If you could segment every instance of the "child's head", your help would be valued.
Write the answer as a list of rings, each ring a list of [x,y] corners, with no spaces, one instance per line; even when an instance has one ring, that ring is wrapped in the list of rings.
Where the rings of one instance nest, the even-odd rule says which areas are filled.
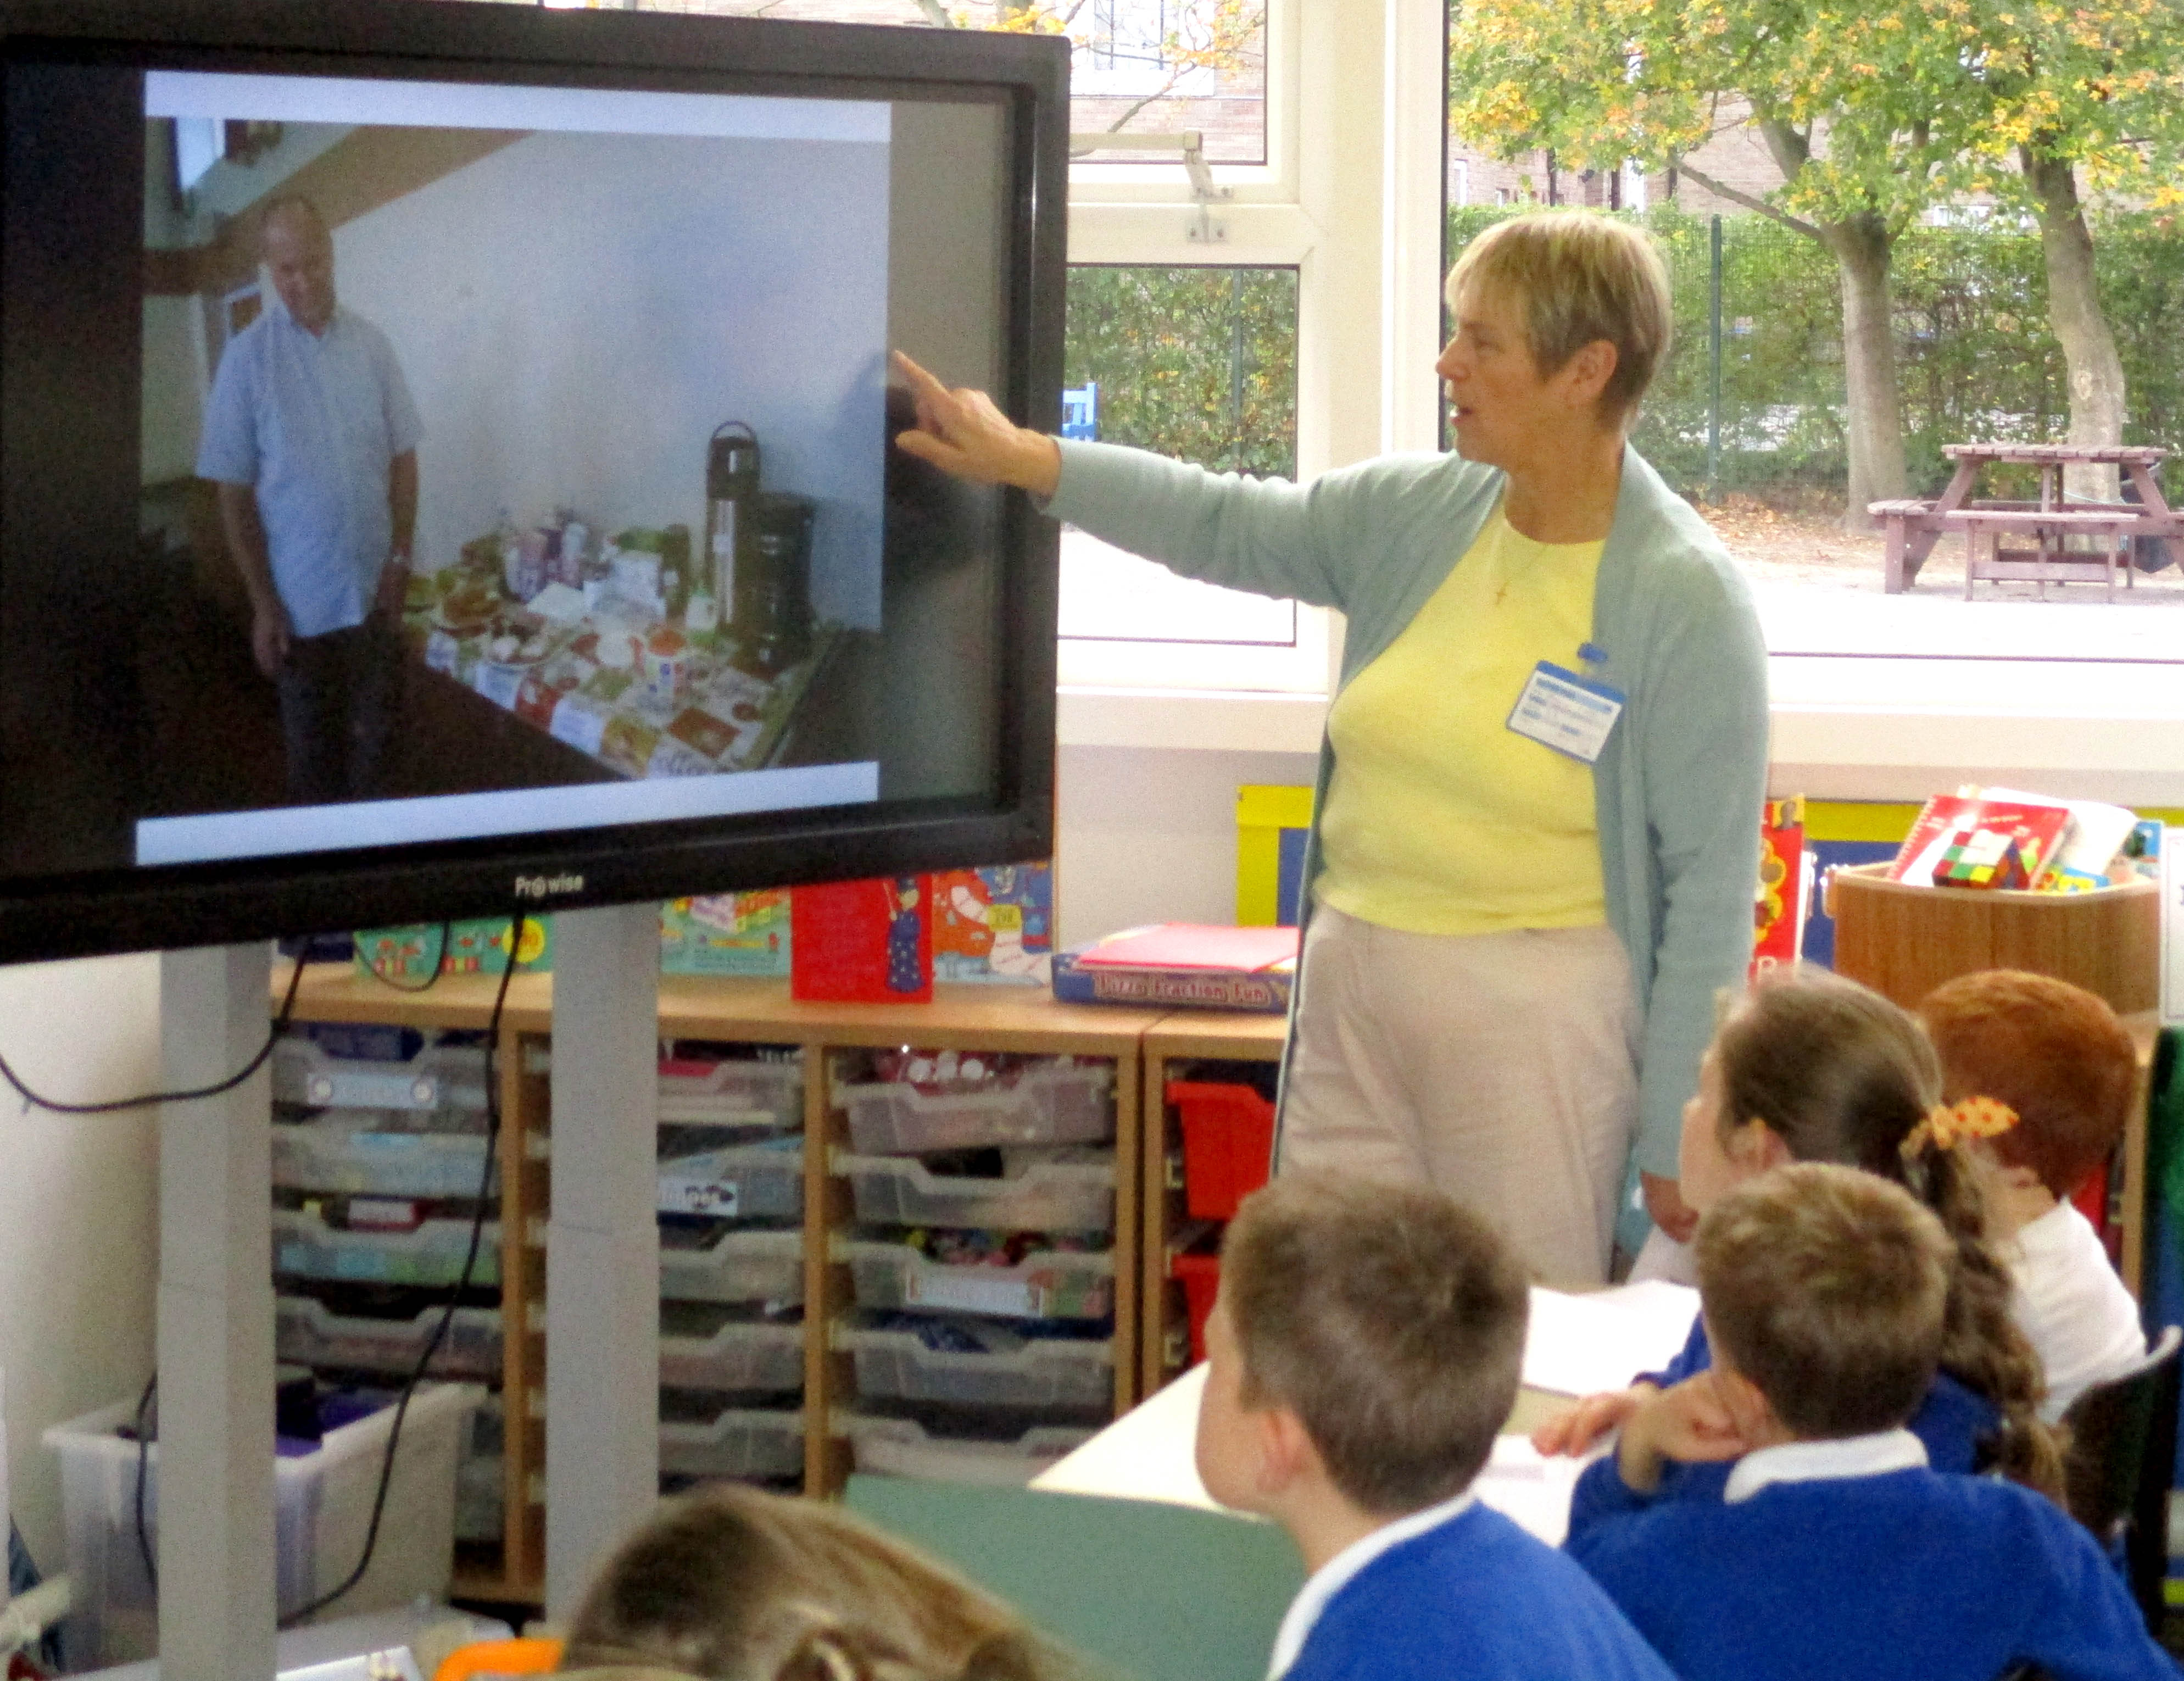
[[[1840,1439],[1895,1428],[1914,1416],[1932,1383],[1940,1361],[1956,1247],[1936,1216],[1900,1187],[1850,1167],[1808,1162],[1769,1172],[1725,1194],[1702,1217],[1695,1241],[1702,1308],[1716,1361],[1754,1384],[1786,1430],[1801,1439]]]
[[[1758,986],[1737,1003],[1723,1021],[1702,1066],[1700,1093],[1685,1109],[1680,1170],[1685,1201],[1701,1211],[1730,1187],[1783,1161],[1825,1161],[1862,1167],[1894,1179],[1903,1177],[1901,1144],[1940,1099],[1941,1077],[1936,1057],[1915,1020],[1882,996],[1849,981],[1814,971]]]
[[[571,1623],[560,1666],[563,1670],[638,1667],[670,1671],[708,1681],[1057,1681],[1081,1672],[1000,1602],[837,1507],[722,1483],[666,1503],[616,1550],[589,1589]]]
[[[1682,1161],[1685,1200],[1702,1212],[1730,1188],[1785,1162],[1822,1162],[1860,1168],[1903,1186],[1935,1213],[1956,1244],[1941,1367],[1997,1408],[2003,1420],[1994,1444],[1995,1464],[2014,1478],[2051,1493],[2060,1489],[2059,1449],[2036,1415],[2045,1384],[2039,1360],[2013,1316],[2014,1282],[1992,1244],[1987,1172],[1966,1147],[1939,1145],[1920,1126],[1940,1105],[1941,1064],[1919,1022],[1901,1007],[1858,983],[1821,971],[1803,971],[1756,987],[1730,1011],[1708,1051],[1700,1097],[1686,1110]]]
[[[1228,1505],[1267,1510],[1306,1442],[1334,1491],[1361,1513],[1390,1517],[1439,1504],[1462,1492],[1482,1467],[1515,1400],[1529,1309],[1527,1279],[1512,1250],[1485,1221],[1437,1192],[1322,1172],[1285,1173],[1245,1201],[1225,1235],[1220,1296],[1207,1336],[1212,1367],[1198,1433],[1198,1467],[1210,1492]]]
[[[1944,982],[1921,1002],[1918,1011],[1941,1059],[1946,1099],[1992,1097],[2017,1112],[2019,1125],[1992,1139],[1991,1147],[2003,1166],[2027,1169],[2059,1200],[2069,1198],[2112,1153],[2125,1131],[2136,1083],[2136,1056],[2131,1039],[2111,1007],[2098,996],[2060,980],[2025,971],[1994,969]]]

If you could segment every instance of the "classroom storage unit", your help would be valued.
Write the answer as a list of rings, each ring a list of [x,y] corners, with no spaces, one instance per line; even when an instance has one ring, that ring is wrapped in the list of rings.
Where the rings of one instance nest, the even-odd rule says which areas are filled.
[[[1042,990],[983,986],[943,988],[931,1005],[821,1005],[793,1002],[780,982],[666,976],[660,981],[661,1464],[666,1481],[729,1475],[830,1495],[856,1464],[897,1473],[1024,1480],[1137,1397],[1140,1199],[1139,1043],[1157,1011],[1056,1005]],[[441,1039],[401,1056],[387,1033],[476,1034],[489,1021],[498,977],[449,975],[415,994],[331,966],[306,974],[295,1010],[311,1047],[276,1066],[276,1091],[305,1108],[314,1091],[393,1109],[291,1138],[281,1158],[330,1181],[307,1199],[298,1184],[276,1184],[282,1241],[329,1276],[281,1278],[283,1345],[321,1364],[362,1355],[387,1370],[431,1330],[416,1285],[387,1277],[404,1255],[446,1261],[442,1221],[467,1228],[471,1205],[439,1195],[459,1156],[482,1166],[483,1047]],[[495,1372],[495,1393],[470,1427],[456,1478],[457,1594],[483,1600],[538,1603],[543,1575],[545,1227],[552,1200],[551,976],[520,973],[510,984],[493,1066],[503,1118],[494,1159],[491,1278],[460,1311],[436,1370]],[[942,1102],[874,1077],[872,1055],[908,1045],[1022,1060],[1005,1102]],[[1028,1269],[944,1266],[899,1241],[908,1231],[945,1225],[1042,1232],[1056,1248]],[[945,1304],[1000,1293],[1018,1305],[1094,1313],[1056,1328]],[[866,1289],[905,1298],[895,1309],[861,1308],[850,1245],[871,1241],[890,1251],[866,1266]],[[905,1333],[901,1316],[978,1328],[966,1343]],[[408,1177],[344,1181],[352,1164],[385,1158]],[[404,1131],[435,1138],[422,1147],[378,1140]],[[373,1198],[410,1200],[408,1211],[370,1207]],[[936,1152],[992,1151],[970,1165]],[[969,1419],[983,1434],[948,1433]]]

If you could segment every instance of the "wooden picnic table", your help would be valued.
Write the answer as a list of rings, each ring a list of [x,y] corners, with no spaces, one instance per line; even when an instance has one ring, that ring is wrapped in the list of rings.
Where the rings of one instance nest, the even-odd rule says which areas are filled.
[[[1955,463],[1952,480],[1939,498],[1895,499],[1869,504],[1869,512],[1883,520],[1887,537],[1884,582],[1886,593],[1907,589],[1944,532],[1961,532],[1966,543],[1965,598],[1978,580],[2031,579],[2044,590],[2049,582],[2103,582],[2112,600],[2119,571],[2128,588],[2136,579],[2129,558],[2135,538],[2152,538],[2164,544],[2170,559],[2184,567],[2184,510],[2170,510],[2162,496],[2153,469],[2169,452],[2153,446],[2082,446],[1990,442],[1945,446],[1943,453]],[[2137,503],[2069,502],[2060,490],[2064,467],[2085,463],[2117,465],[2137,493]],[[2039,468],[2040,493],[2037,502],[1974,500],[1970,494],[1985,468],[1997,464],[2031,465]],[[2072,536],[2096,539],[2103,545],[2099,553],[2067,548]],[[2030,538],[2031,547],[2003,547],[2004,537]]]

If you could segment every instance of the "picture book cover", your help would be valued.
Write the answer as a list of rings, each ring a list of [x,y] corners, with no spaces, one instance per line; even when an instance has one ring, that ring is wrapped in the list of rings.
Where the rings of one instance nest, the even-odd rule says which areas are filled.
[[[2014,851],[2014,861],[2007,872],[2014,877],[2021,870],[2021,884],[2038,880],[2071,824],[2071,811],[2062,804],[1961,795],[1936,795],[1927,801],[1890,868],[1889,879],[1915,885],[1947,884],[1948,854],[1953,847],[1964,850],[1958,863],[1961,871],[1975,870],[1991,851],[1999,868],[2006,854]],[[1977,838],[1983,833],[2003,838],[2003,848]],[[1961,885],[1996,885],[1964,881]]]
[[[1805,843],[1805,804],[1802,796],[1766,801],[1762,826],[1762,852],[1755,903],[1755,941],[1749,973],[1754,980],[1779,966],[1792,965],[1798,960],[1809,903],[1812,871]]]
[[[661,972],[674,975],[717,975],[779,978],[790,974],[791,924],[789,891],[777,888],[716,895],[679,898],[663,902],[660,918]]]
[[[790,990],[793,998],[811,1001],[875,1003],[931,1001],[933,977],[931,877],[917,874],[797,888],[791,890]]]
[[[941,982],[1048,985],[1053,952],[1053,893],[1051,865],[1042,862],[937,872],[931,877],[934,977]]]

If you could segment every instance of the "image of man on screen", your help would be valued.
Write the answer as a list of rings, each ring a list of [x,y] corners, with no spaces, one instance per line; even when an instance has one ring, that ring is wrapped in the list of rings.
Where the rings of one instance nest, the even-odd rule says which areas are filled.
[[[333,238],[316,206],[298,195],[270,200],[260,216],[260,259],[276,298],[225,349],[208,403],[197,471],[217,485],[225,541],[243,576],[251,602],[253,650],[258,667],[277,685],[291,799],[315,804],[377,795],[402,687],[400,622],[417,509],[420,419],[391,342],[376,326],[337,303]]]

